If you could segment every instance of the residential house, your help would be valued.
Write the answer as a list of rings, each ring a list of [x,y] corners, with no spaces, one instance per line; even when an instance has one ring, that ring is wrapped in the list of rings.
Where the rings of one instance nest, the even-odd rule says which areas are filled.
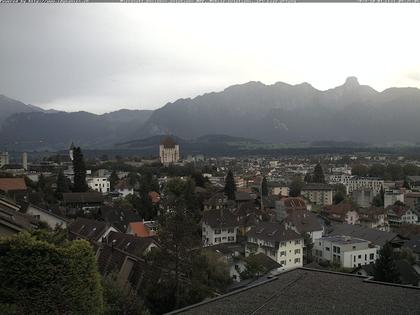
[[[297,211],[307,210],[307,206],[305,200],[299,197],[285,197],[287,198],[282,198],[278,201],[276,201],[276,205],[275,209],[277,220],[280,221],[287,217],[288,214],[292,212]]]
[[[386,209],[373,206],[368,207],[370,208],[359,208],[358,211],[360,224],[369,228],[372,228],[384,231],[389,231],[389,227],[388,218],[385,210]]]
[[[236,205],[234,201],[230,200],[229,201],[227,197],[224,193],[220,192],[215,194],[203,202],[204,211],[211,210],[222,209],[231,209],[235,207]]]
[[[115,249],[119,249],[128,253],[135,256],[142,257],[154,249],[159,247],[156,237],[139,237],[132,235],[121,233],[122,232],[111,231],[106,237],[103,242],[104,242],[108,245],[110,245]]]
[[[202,236],[203,246],[209,246],[222,243],[234,243],[237,241],[237,237],[239,226],[238,218],[228,210],[224,209],[215,209],[203,212],[202,227]]]
[[[98,192],[80,192],[78,193],[63,193],[63,204],[67,209],[69,215],[76,215],[77,211],[88,212],[95,212],[99,210],[101,205],[103,204],[104,198],[102,194]]]
[[[376,194],[373,190],[369,189],[359,189],[351,192],[351,198],[358,206],[366,208],[370,206],[371,205]]]
[[[157,233],[157,222],[155,221],[139,221],[137,222],[130,222],[127,229],[126,233],[129,234],[139,237],[148,237],[155,236]]]
[[[312,203],[316,205],[326,206],[327,205],[332,205],[333,201],[333,197],[334,189],[331,185],[320,183],[308,183],[303,186],[301,191],[301,195],[307,199]]]
[[[413,209],[415,209],[419,207],[420,205],[420,192],[407,192],[404,197],[404,203],[409,207]]]
[[[85,239],[94,243],[98,242],[102,242],[108,235],[111,231],[117,232],[117,230],[107,222],[93,220],[85,218],[79,217],[69,224],[69,237],[71,240],[76,239]]]
[[[420,176],[407,176],[407,181],[410,186],[411,189],[417,191],[419,191],[420,189]]]
[[[343,201],[338,204],[330,206],[327,206],[322,209],[322,214],[328,218],[329,220],[341,222],[349,224],[359,224],[359,216],[356,206],[350,202]]]
[[[306,210],[299,211],[293,211],[284,219],[284,223],[289,227],[294,229],[298,233],[301,235],[308,234],[312,240],[312,242],[322,237],[324,232],[324,228],[321,224],[317,216],[313,213]]]
[[[21,212],[25,213],[34,217],[39,221],[47,223],[48,226],[52,229],[61,228],[65,229],[68,225],[70,222],[70,220],[57,214],[50,210],[47,210],[32,204],[26,204],[21,208]]]
[[[397,227],[401,225],[402,224],[418,224],[419,222],[419,218],[417,213],[413,210],[406,206],[402,205],[392,205],[394,206],[389,206],[386,208],[387,212],[388,220],[391,227]]]
[[[134,189],[128,183],[126,179],[121,179],[123,180],[119,180],[117,184],[116,184],[114,188],[114,192],[118,193],[118,196],[122,198],[124,198],[131,194],[134,194]]]
[[[376,261],[379,247],[372,245],[369,241],[344,235],[328,235],[316,240],[314,244],[313,251],[314,258],[319,261],[329,261],[327,262],[338,264],[342,267],[347,268],[351,268],[372,263]]]
[[[400,201],[398,202],[404,203],[405,201],[405,196],[404,191],[398,190],[388,190],[384,192],[384,206],[385,208],[389,206],[391,206],[395,204],[395,202]]]
[[[86,180],[88,185],[91,190],[99,192],[103,194],[108,194],[110,191],[110,182],[108,178],[106,177],[88,177]]]
[[[253,200],[242,204],[236,209],[233,212],[237,219],[239,228],[238,232],[240,236],[245,236],[247,232],[261,220],[263,215],[260,209]]]
[[[280,183],[274,182],[268,182],[268,186],[271,195],[278,195],[282,196],[287,197],[289,196],[290,188],[287,186]]]
[[[27,194],[27,187],[24,178],[0,178],[0,193],[1,193],[15,200],[20,201],[24,201]]]
[[[141,220],[141,218],[135,209],[131,208],[127,208],[113,207],[106,205],[102,205],[99,210],[97,217],[106,222],[107,222],[122,232],[126,232],[130,222],[137,222]]]
[[[303,250],[304,242],[303,237],[294,230],[284,223],[274,222],[260,222],[247,233],[246,256],[253,254],[263,253],[280,264],[286,269],[289,269],[299,267],[303,265]]]
[[[18,233],[22,231],[36,229],[39,221],[34,217],[20,212],[21,206],[6,198],[0,196],[0,236],[7,236],[12,235]]]

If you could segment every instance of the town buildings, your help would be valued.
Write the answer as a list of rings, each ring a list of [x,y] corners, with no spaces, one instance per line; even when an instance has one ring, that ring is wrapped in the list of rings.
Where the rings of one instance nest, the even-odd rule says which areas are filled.
[[[247,233],[246,256],[253,254],[263,253],[280,264],[286,269],[289,269],[299,267],[303,265],[303,255],[304,241],[303,237],[295,231],[295,229],[286,224],[277,222],[260,222]]]
[[[88,177],[86,180],[88,185],[90,189],[101,193],[104,194],[106,194],[110,192],[110,182],[108,178],[109,177]]]
[[[203,215],[202,224],[202,236],[203,246],[209,246],[222,243],[235,243],[237,239],[237,236],[239,228],[239,223],[237,217],[231,213],[228,209],[215,209],[204,211]]]
[[[349,236],[339,235],[333,235],[331,236],[325,236],[315,241],[313,251],[314,257],[319,261],[327,261],[333,264],[338,264],[342,267],[347,268],[352,268],[363,265],[369,264],[375,262],[378,252],[378,247],[371,245],[369,241]]]
[[[319,183],[308,183],[303,186],[301,191],[301,195],[307,199],[312,203],[316,205],[320,205],[323,206],[328,205],[332,205],[333,201],[333,196],[334,188],[330,185]]]

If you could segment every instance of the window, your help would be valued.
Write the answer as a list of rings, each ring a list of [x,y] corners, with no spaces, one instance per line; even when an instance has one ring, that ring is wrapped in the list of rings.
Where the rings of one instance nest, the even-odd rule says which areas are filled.
[[[329,247],[325,247],[326,252],[327,251],[330,251],[330,248]]]
[[[295,249],[295,254],[300,254],[300,249]]]
[[[352,249],[355,250],[356,248],[356,246],[352,246]]]
[[[285,242],[281,242],[280,245],[280,247],[282,247],[286,246],[286,243]]]
[[[361,259],[361,255],[358,255],[358,259]]]
[[[234,233],[234,229],[233,228],[229,228],[228,231],[228,233]]]
[[[228,241],[230,242],[234,242],[235,240],[233,236],[228,236]]]
[[[218,238],[215,238],[215,243],[220,243],[221,242],[221,238],[220,237],[216,237]]]
[[[281,251],[280,254],[280,256],[286,256],[286,251]]]
[[[369,260],[374,260],[374,253],[371,253],[369,258],[371,259]]]
[[[296,263],[300,263],[300,258],[295,258],[294,262]]]
[[[286,265],[286,260],[283,260],[281,261],[280,262],[281,265]]]
[[[215,229],[214,234],[221,234],[221,230],[219,229]]]
[[[300,240],[295,240],[295,245],[296,245],[300,244]]]
[[[222,240],[226,240],[227,238],[226,237],[222,237]]]

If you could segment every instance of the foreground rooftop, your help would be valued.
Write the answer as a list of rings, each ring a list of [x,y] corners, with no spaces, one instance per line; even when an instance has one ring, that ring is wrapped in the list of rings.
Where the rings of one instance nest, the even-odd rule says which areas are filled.
[[[238,290],[231,293],[172,312],[171,314],[285,314],[418,314],[420,307],[420,289],[412,287],[375,282],[366,277],[355,275],[304,268],[299,268],[281,274],[275,278],[266,281],[257,285]]]

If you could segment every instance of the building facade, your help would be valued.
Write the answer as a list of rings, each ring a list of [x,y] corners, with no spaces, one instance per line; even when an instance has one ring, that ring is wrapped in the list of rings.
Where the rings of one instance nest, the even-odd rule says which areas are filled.
[[[341,235],[337,235],[333,236],[325,236],[315,241],[313,251],[314,257],[319,261],[327,261],[334,264],[338,264],[342,267],[347,268],[353,268],[367,264],[374,263],[377,257],[379,248],[370,244],[370,242],[365,240]]]
[[[87,183],[90,189],[99,192],[103,194],[106,194],[110,192],[110,182],[108,178],[106,177],[90,177],[88,178],[87,179]]]
[[[301,195],[307,199],[312,203],[318,205],[332,205],[333,201],[333,194],[334,190],[332,186],[324,184],[318,183],[311,183],[309,184],[305,184],[302,189],[301,191]]]
[[[180,158],[180,153],[179,146],[174,139],[170,137],[165,137],[161,142],[159,148],[159,152],[160,162],[164,165],[168,165],[179,162]]]

